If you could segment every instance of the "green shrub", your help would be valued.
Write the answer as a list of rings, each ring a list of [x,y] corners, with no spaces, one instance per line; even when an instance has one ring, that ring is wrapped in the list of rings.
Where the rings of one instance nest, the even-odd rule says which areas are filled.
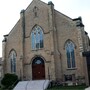
[[[11,74],[7,73],[7,75],[6,73],[1,81],[1,84],[6,88],[7,88],[13,85],[13,83],[14,85],[17,80],[18,82],[18,76],[14,74]]]

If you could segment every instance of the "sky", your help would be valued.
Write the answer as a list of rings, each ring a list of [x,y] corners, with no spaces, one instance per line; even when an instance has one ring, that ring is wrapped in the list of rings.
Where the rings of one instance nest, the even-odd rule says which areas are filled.
[[[20,16],[20,12],[22,9],[26,9],[28,6],[32,1],[33,0],[0,0],[0,57],[2,57],[2,45],[3,35],[5,35],[9,33],[17,22],[19,20]],[[80,15],[82,18],[83,24],[85,25],[84,29],[85,29],[86,32],[87,30],[89,37],[90,35],[90,24],[89,26],[90,22],[90,0],[40,0],[46,3],[49,3],[47,2],[52,1],[54,5],[54,8],[60,12],[73,19],[76,18],[78,18]]]

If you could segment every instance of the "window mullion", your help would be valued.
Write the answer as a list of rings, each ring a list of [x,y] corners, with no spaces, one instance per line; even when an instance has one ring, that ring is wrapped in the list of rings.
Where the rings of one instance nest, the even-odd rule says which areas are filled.
[[[72,60],[71,51],[70,53],[70,65],[72,69]]]
[[[38,33],[38,37],[39,45],[39,50],[40,48],[40,33]]]
[[[35,49],[36,51],[36,34],[34,34],[34,41],[35,45],[34,43]]]

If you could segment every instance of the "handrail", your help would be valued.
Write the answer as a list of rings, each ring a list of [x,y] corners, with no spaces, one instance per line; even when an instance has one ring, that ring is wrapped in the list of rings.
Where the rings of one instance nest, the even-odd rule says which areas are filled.
[[[27,90],[27,87],[29,82],[28,80],[25,88],[25,90]]]
[[[46,78],[43,84],[43,90],[44,90],[44,85],[46,81]]]
[[[18,80],[18,78],[12,85],[8,87],[8,89],[12,88]]]
[[[47,79],[46,78],[43,84],[43,90],[44,90],[44,87],[46,80],[49,80]],[[50,79],[49,82],[50,84]]]

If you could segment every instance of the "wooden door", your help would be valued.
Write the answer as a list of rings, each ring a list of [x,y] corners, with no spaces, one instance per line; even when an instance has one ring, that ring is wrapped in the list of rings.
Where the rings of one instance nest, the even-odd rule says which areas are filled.
[[[37,61],[36,59],[32,65],[32,79],[34,80],[38,80],[45,79],[45,67],[44,63],[41,58],[38,58]],[[38,62],[40,63],[35,63]]]

